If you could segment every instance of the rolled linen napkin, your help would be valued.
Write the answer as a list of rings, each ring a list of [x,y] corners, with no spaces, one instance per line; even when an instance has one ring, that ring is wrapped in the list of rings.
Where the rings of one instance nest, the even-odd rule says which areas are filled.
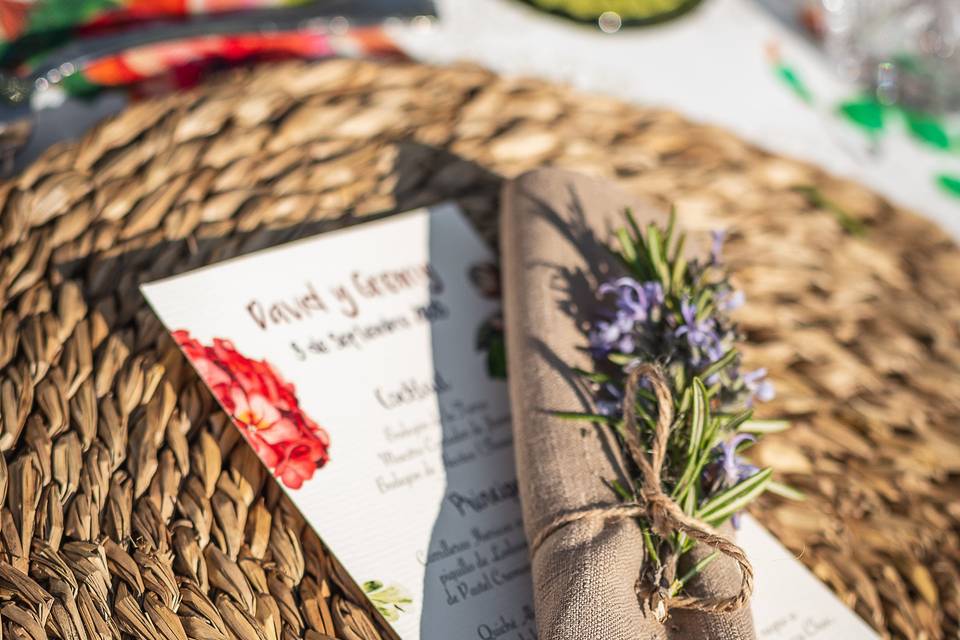
[[[591,394],[572,369],[592,369],[590,354],[586,352],[588,324],[596,309],[595,290],[600,283],[618,275],[607,246],[616,227],[622,226],[623,208],[630,206],[639,223],[666,221],[666,214],[618,190],[615,186],[561,170],[543,169],[525,174],[505,185],[502,201],[501,247],[509,376],[518,474],[527,537],[532,543],[559,515],[617,501],[606,483],[615,480],[627,487],[625,461],[609,428],[570,423],[555,416],[554,412],[591,411]],[[645,559],[643,537],[635,519],[580,519],[558,529],[544,539],[532,556],[537,624],[541,640],[627,640],[676,639],[747,640],[755,637],[748,607],[733,613],[707,613],[674,609],[664,624],[637,596],[638,578]],[[688,593],[703,597],[729,596],[738,592],[741,572],[735,562],[723,556],[712,563],[687,588]],[[713,550],[697,547],[682,559],[680,571],[688,564]]]

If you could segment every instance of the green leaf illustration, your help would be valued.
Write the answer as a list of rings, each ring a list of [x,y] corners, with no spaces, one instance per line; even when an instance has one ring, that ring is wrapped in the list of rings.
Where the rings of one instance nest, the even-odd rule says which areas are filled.
[[[904,111],[904,116],[906,120],[908,128],[912,136],[918,140],[924,143],[939,149],[948,149],[951,145],[950,139],[943,125],[930,115],[916,112]]]
[[[840,114],[856,125],[866,130],[871,133],[882,131],[885,125],[884,110],[884,106],[875,100],[865,98],[865,99],[849,101],[841,103],[838,108]]]
[[[955,176],[946,174],[937,175],[937,182],[942,189],[950,195],[960,198],[960,176]]]
[[[813,104],[813,97],[812,93],[804,82],[792,67],[783,63],[775,64],[776,74],[795,95],[807,104]]]
[[[371,580],[363,583],[362,587],[364,592],[375,607],[387,621],[394,622],[399,619],[400,614],[404,613],[408,605],[412,604],[413,600],[402,586],[393,584],[386,587],[383,582],[376,580]]]
[[[478,329],[475,344],[477,350],[486,352],[486,360],[487,372],[490,377],[496,379],[507,379],[507,363],[505,339],[502,327],[502,318],[498,313],[487,319]]]
[[[501,332],[492,336],[489,345],[489,349],[487,355],[487,372],[490,377],[496,379],[507,379],[507,365],[505,341],[503,333]]]

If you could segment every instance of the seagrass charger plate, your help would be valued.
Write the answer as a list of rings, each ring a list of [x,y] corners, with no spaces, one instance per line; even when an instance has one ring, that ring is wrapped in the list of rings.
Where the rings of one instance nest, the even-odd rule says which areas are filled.
[[[552,164],[612,178],[628,189],[674,206],[689,230],[725,228],[732,232],[725,256],[749,300],[740,320],[748,335],[747,364],[767,367],[780,392],[762,414],[791,420],[792,429],[766,439],[751,455],[808,495],[802,503],[767,497],[752,512],[856,613],[887,636],[913,639],[958,637],[960,565],[960,250],[941,230],[864,189],[805,164],[761,151],[721,130],[689,122],[674,114],[578,93],[539,81],[506,79],[476,68],[340,60],[311,65],[292,63],[230,73],[193,92],[140,103],[95,128],[81,140],[55,147],[19,176],[0,186],[0,491],[0,617],[5,638],[375,639],[390,634],[262,467],[178,352],[139,293],[138,284],[374,216],[454,199],[494,244],[500,182],[528,168]]]

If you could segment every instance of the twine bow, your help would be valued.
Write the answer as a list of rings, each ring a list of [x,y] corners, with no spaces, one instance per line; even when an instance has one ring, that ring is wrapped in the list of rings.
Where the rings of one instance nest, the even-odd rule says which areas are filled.
[[[648,519],[654,532],[664,538],[680,531],[703,544],[735,560],[741,569],[741,582],[739,592],[731,597],[707,598],[679,595],[660,595],[658,604],[648,603],[662,621],[670,607],[711,612],[731,612],[741,609],[748,601],[753,589],[754,575],[752,566],[742,548],[707,524],[689,515],[663,490],[661,475],[673,422],[673,397],[660,368],[651,364],[639,364],[628,371],[624,392],[623,411],[625,423],[624,438],[629,454],[640,470],[643,483],[639,493],[640,501],[636,502],[594,506],[561,514],[548,523],[534,538],[531,544],[531,553],[535,554],[546,539],[560,529],[574,522],[588,520],[605,522],[637,517],[644,517]],[[648,456],[639,440],[635,401],[640,382],[645,378],[649,381],[657,398],[658,413],[652,448]],[[640,587],[644,577],[644,570],[642,566],[636,589],[639,600],[643,601],[643,592]]]

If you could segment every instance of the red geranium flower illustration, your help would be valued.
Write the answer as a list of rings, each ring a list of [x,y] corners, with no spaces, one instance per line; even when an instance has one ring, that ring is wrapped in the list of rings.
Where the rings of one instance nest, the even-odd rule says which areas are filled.
[[[268,362],[249,359],[237,351],[232,342],[215,337],[212,345],[206,346],[190,336],[186,330],[179,330],[172,333],[175,340],[263,462],[288,488],[297,489],[329,460],[329,438],[328,433],[302,411],[293,385],[283,379]]]

